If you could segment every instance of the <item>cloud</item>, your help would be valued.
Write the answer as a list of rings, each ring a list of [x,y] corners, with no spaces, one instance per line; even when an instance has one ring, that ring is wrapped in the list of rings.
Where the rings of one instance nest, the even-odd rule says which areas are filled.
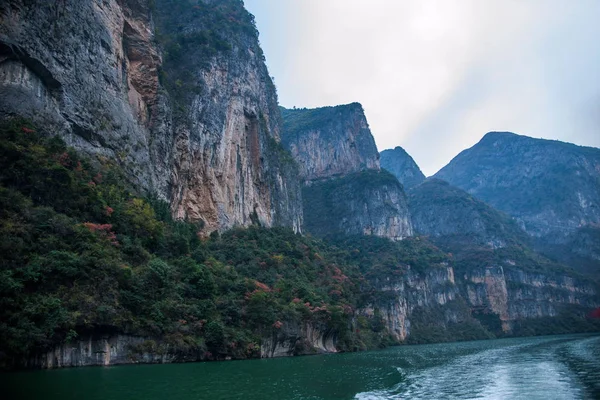
[[[562,140],[600,147],[600,53],[595,42],[600,33],[597,17],[600,13],[600,2],[592,0],[565,1],[551,0],[439,0],[403,1],[381,0],[247,0],[246,5],[256,17],[271,74],[275,76],[281,102],[284,106],[313,107],[358,101],[363,104],[374,136],[380,150],[398,145],[404,146],[428,175],[433,174],[463,149],[473,145],[489,130],[507,130],[532,136]]]

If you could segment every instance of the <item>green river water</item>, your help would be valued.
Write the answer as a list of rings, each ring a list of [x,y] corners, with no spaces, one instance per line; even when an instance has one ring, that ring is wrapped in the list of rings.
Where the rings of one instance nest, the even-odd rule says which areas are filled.
[[[79,400],[232,399],[506,399],[600,399],[600,335],[570,335],[412,346],[400,346],[378,351],[273,359],[182,364],[76,368],[57,370],[12,372],[0,374],[1,399]]]

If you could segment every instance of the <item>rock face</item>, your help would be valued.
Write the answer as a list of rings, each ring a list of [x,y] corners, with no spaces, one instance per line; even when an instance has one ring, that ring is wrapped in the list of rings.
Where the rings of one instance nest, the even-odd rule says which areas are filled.
[[[285,323],[269,337],[262,338],[261,347],[261,358],[269,358],[311,354],[324,353],[334,353],[338,351],[335,346],[336,336],[335,331],[327,328],[325,324],[321,326],[314,326],[312,323],[306,322],[300,326],[293,324]]]
[[[175,217],[204,222],[204,232],[257,222],[265,226],[284,225],[299,230],[302,222],[300,188],[295,165],[279,144],[280,118],[275,88],[267,71],[252,17],[239,1],[202,1],[197,4],[160,0],[150,3],[145,0],[71,1],[40,1],[10,0],[0,5],[0,117],[21,116],[29,118],[46,131],[61,134],[68,144],[87,153],[118,161],[138,187],[170,201]],[[161,35],[155,35],[155,22]]]
[[[431,178],[409,191],[409,202],[412,220],[415,231],[421,234],[429,236],[433,239],[446,236],[463,237],[474,243],[483,244],[493,248],[506,246],[508,243],[527,242],[527,236],[511,218],[472,196],[460,189],[452,186],[446,182],[435,178]]]
[[[434,176],[443,179],[516,218],[522,227],[531,235],[559,241],[582,226],[600,223],[600,149],[586,147],[555,141],[536,139],[505,132],[490,132],[476,145],[462,152]]]
[[[401,280],[388,277],[375,283],[378,291],[385,294],[385,301],[379,300],[359,311],[364,315],[371,316],[375,315],[376,308],[384,320],[390,334],[398,341],[405,341],[411,334],[411,319],[415,310],[444,306],[458,297],[458,288],[455,284],[454,273],[453,269],[442,265],[431,269],[424,274],[419,274],[409,270],[407,274]],[[445,319],[438,321],[443,325],[457,318],[449,313]],[[462,318],[468,318],[468,310],[465,308]]]
[[[150,109],[160,101],[157,69],[160,64],[160,56],[152,41],[153,33],[149,9],[140,1],[59,1],[55,2],[12,0],[0,4],[0,117],[17,115],[31,119],[45,131],[61,134],[68,144],[88,153],[105,156],[118,161],[127,168],[131,179],[139,186],[166,196],[169,173],[161,174],[160,168],[152,166],[160,160],[153,158],[161,143],[167,144],[161,159],[170,160],[169,132],[157,141],[150,128]]]
[[[313,109],[282,109],[282,116],[284,121],[282,143],[292,154],[298,163],[301,177],[306,181],[310,181],[339,176],[368,169],[379,170],[379,155],[362,107],[359,103],[353,103],[332,107],[325,107]]]
[[[586,311],[600,305],[599,294],[594,284],[560,271],[531,272],[509,258],[502,261],[488,264],[457,273],[446,261],[432,266],[423,271],[419,271],[404,265],[402,275],[376,278],[373,282],[375,293],[374,300],[355,312],[355,316],[373,320],[380,317],[387,332],[396,341],[414,343],[463,339],[479,339],[512,334],[516,325],[548,321],[543,318],[565,315],[584,315]],[[206,353],[198,350],[180,351],[158,340],[124,335],[94,334],[57,347],[51,351],[22,361],[19,366],[30,368],[57,368],[82,366],[201,361],[209,358]],[[285,322],[261,339],[260,356],[266,358],[336,352],[337,332],[325,324],[305,322],[301,324]]]
[[[443,333],[440,339],[449,341],[458,339],[454,336],[466,328],[473,335],[466,338],[485,338],[492,334],[498,336],[513,333],[515,325],[531,323],[547,317],[585,315],[586,310],[596,307],[600,302],[597,290],[594,285],[579,278],[557,273],[526,272],[517,265],[512,265],[511,259],[500,263],[473,269],[456,275],[452,267],[433,268],[424,273],[409,272],[401,279],[388,278],[377,285],[378,290],[386,295],[359,311],[364,315],[373,316],[377,314],[382,317],[391,335],[398,341],[422,342],[421,336],[430,335],[439,328]]]
[[[384,150],[380,154],[380,161],[381,167],[387,170],[395,176],[405,188],[407,190],[423,182],[426,178],[418,166],[413,159],[403,148],[398,146],[393,149]]]
[[[402,187],[392,175],[385,171],[380,171],[378,152],[361,105],[357,103],[347,105],[309,109],[281,110],[284,121],[282,142],[298,163],[301,176],[305,183],[302,193],[305,227],[307,231],[320,236],[343,235],[373,235],[399,240],[413,234],[405,194]]]
[[[495,315],[500,320],[502,332],[508,333],[512,331],[515,323],[520,321],[545,317],[556,317],[564,310],[573,311],[567,307],[583,308],[594,308],[598,303],[598,294],[593,285],[581,279],[562,274],[552,273],[530,272],[522,270],[510,260],[506,260],[497,264],[470,270],[461,277],[464,281],[462,289],[469,303],[475,310],[483,315]]]
[[[88,336],[72,342],[64,344],[44,354],[25,360],[22,366],[28,368],[44,368],[42,369],[88,366],[103,366],[140,363],[170,363],[175,362],[198,361],[204,359],[203,353],[196,353],[192,352],[185,354],[169,351],[169,347],[153,340],[140,337],[121,335],[97,335]]]
[[[398,181],[386,171],[371,170],[350,174],[343,177],[315,183],[305,186],[302,193],[303,199],[306,230],[319,236],[352,235],[372,235],[389,238],[393,240],[400,240],[412,235],[412,226],[408,211],[408,205],[404,191]]]

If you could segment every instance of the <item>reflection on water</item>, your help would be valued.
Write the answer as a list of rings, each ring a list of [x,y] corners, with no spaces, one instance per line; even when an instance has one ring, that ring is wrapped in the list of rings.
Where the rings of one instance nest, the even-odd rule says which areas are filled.
[[[575,335],[412,346],[403,346],[372,352],[263,360],[163,365],[145,365],[102,368],[98,367],[45,371],[34,371],[0,374],[0,386],[3,398],[56,400],[85,399],[119,400],[132,399],[338,399],[600,399],[600,336]]]

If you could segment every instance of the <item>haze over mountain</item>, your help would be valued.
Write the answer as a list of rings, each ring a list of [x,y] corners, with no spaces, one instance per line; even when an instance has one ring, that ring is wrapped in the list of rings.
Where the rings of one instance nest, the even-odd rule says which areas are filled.
[[[558,241],[570,233],[583,226],[600,223],[600,149],[580,146],[562,142],[537,139],[506,132],[489,132],[475,146],[462,152],[435,175],[464,190],[516,218],[528,233],[537,237],[552,236]]]
[[[574,270],[573,258],[562,263],[535,252],[520,225],[541,244],[555,237],[575,256],[593,261],[598,255],[598,149],[538,140],[507,133],[488,133],[476,147],[466,150],[438,174],[451,181],[424,180],[411,156],[399,148],[385,154],[391,173],[380,166],[380,156],[367,120],[370,114],[358,103],[308,109],[281,109],[275,85],[267,69],[254,20],[241,0],[4,0],[0,10],[0,368],[30,368],[262,358],[372,349],[400,343],[423,343],[600,330],[599,322],[585,316],[600,304],[600,287],[593,268]],[[352,46],[354,58],[369,61],[370,46]],[[390,70],[386,80],[404,77],[400,71]],[[410,190],[408,199],[401,180]]]
[[[398,146],[393,149],[384,150],[380,154],[380,163],[382,168],[384,168],[393,174],[403,185],[407,189],[414,187],[425,180],[425,176],[409,154],[402,148]]]

